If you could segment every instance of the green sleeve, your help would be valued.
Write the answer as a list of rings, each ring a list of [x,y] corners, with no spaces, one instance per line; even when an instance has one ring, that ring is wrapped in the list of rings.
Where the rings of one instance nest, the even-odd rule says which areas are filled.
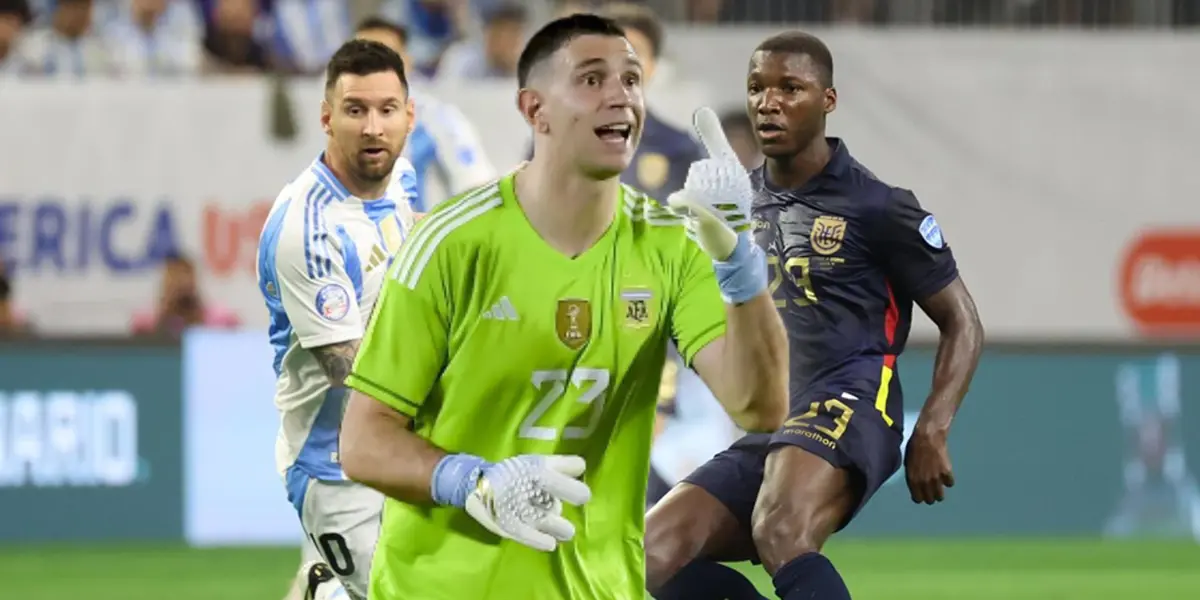
[[[447,360],[449,321],[446,276],[443,257],[435,256],[424,267],[420,276],[411,286],[398,279],[405,273],[402,268],[393,269],[386,280],[355,360],[351,374],[346,378],[346,385],[378,400],[411,418],[415,419]]]
[[[690,367],[695,356],[702,348],[725,333],[726,327],[726,309],[719,290],[711,260],[695,243],[685,239],[686,249],[681,253],[682,259],[676,276],[677,280],[670,323],[672,336],[686,365]]]

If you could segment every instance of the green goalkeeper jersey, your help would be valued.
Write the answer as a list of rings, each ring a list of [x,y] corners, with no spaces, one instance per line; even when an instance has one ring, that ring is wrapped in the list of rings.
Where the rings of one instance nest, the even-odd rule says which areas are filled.
[[[644,596],[644,503],[658,386],[670,338],[689,363],[698,351],[725,332],[725,311],[709,258],[686,236],[681,220],[641,193],[623,186],[612,225],[594,246],[573,260],[552,248],[532,229],[515,197],[512,173],[496,182],[442,203],[419,223],[395,259],[347,384],[413,418],[416,433],[449,452],[474,454],[492,462],[522,454],[573,454],[585,457],[592,499],[585,507],[564,507],[564,516],[576,526],[576,538],[547,554],[491,534],[459,508],[412,505],[388,499],[371,575],[371,598],[378,600],[642,600]]]

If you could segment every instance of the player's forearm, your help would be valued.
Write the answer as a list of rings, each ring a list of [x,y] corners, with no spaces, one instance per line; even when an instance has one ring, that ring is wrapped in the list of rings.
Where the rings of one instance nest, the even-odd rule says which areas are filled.
[[[764,292],[739,305],[727,305],[727,326],[723,348],[723,363],[727,366],[716,394],[730,415],[739,426],[748,431],[771,431],[779,428],[786,417],[788,405],[788,342],[785,328],[769,293]]]
[[[418,504],[431,504],[431,482],[435,468],[446,453],[410,430],[410,421],[407,417],[376,400],[358,391],[352,391],[343,420],[339,449],[342,468],[348,478],[377,490],[390,497],[407,503]]]
[[[351,371],[360,343],[358,339],[310,348],[310,352],[322,369],[330,383],[331,387],[338,388],[344,387],[344,381]]]
[[[931,391],[921,411],[917,426],[943,431],[948,430],[953,419],[967,392],[980,358],[984,339],[983,327],[977,315],[953,319],[941,326],[939,342],[935,362]]]

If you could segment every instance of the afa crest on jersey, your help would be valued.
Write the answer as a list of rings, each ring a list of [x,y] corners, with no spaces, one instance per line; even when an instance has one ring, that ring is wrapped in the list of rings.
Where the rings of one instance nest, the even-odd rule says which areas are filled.
[[[654,322],[651,302],[653,295],[649,289],[627,289],[622,291],[621,296],[625,327],[636,329],[650,327]]]
[[[555,319],[557,335],[560,341],[570,349],[577,350],[586,344],[590,337],[592,326],[592,319],[590,302],[585,299],[559,299]]]
[[[844,218],[833,216],[817,216],[814,221],[810,235],[810,241],[813,251],[822,255],[832,255],[841,249],[847,229],[847,225]]]

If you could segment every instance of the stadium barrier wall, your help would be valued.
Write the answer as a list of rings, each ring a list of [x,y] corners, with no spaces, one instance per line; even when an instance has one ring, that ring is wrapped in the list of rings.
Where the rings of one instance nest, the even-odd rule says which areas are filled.
[[[830,122],[833,133],[845,137],[852,152],[884,179],[914,189],[925,205],[934,211],[968,278],[993,340],[1126,340],[1143,333],[1200,331],[1200,216],[1190,199],[1200,187],[1194,108],[1200,82],[1193,74],[1200,37],[1127,33],[836,30],[820,32],[836,54],[839,107]],[[55,114],[55,120],[8,119],[5,138],[20,141],[0,146],[0,253],[14,261],[16,299],[48,331],[67,334],[122,333],[134,308],[154,297],[158,257],[175,245],[198,258],[206,294],[235,310],[250,327],[266,327],[253,269],[256,238],[273,198],[325,145],[317,118],[321,89],[319,81],[293,81],[282,92],[266,80],[243,79],[196,82],[5,82],[0,97],[0,115]],[[672,30],[662,79],[647,95],[657,115],[685,126],[694,107],[712,101],[719,109],[742,107],[746,62],[755,44],[774,29]],[[440,84],[421,91],[455,102],[479,130],[486,153],[498,168],[507,169],[523,158],[529,132],[514,108],[513,86],[472,82],[468,87]],[[918,317],[913,335],[929,339],[934,328]],[[1127,85],[1112,86],[1113,72],[1125,73]],[[291,118],[294,128],[276,126]]]
[[[55,341],[51,342],[7,342],[0,344],[0,516],[0,543],[43,541],[146,540],[177,540],[182,536],[183,486],[181,387],[181,359],[178,344],[127,343],[119,341]]]
[[[891,479],[847,532],[864,535],[1104,535],[1118,537],[1182,537],[1200,540],[1200,494],[1194,474],[1200,462],[1200,347],[1106,346],[1087,345],[1051,346],[989,344],[951,435],[950,448],[956,482],[946,501],[933,507],[912,504],[901,472]],[[907,351],[900,360],[906,400],[906,440],[929,388],[935,353],[927,346]]]
[[[193,545],[299,544],[299,527],[273,463],[278,418],[274,408],[270,350],[265,333],[196,332],[188,334],[182,347],[117,343],[42,342],[0,345],[0,515],[0,544],[37,541],[135,539],[185,540]],[[989,345],[950,442],[957,481],[946,502],[934,507],[912,505],[901,474],[890,480],[846,533],[861,536],[1083,535],[1200,537],[1200,497],[1193,474],[1200,457],[1200,346],[1026,346]],[[908,429],[928,389],[934,349],[917,345],[901,358],[900,369],[906,388]]]
[[[182,393],[185,429],[184,474],[184,535],[188,543],[197,546],[253,544],[299,544],[302,538],[296,510],[287,502],[283,481],[275,466],[275,445],[280,419],[274,404],[275,378],[272,368],[273,355],[266,332],[221,332],[191,331],[185,337],[183,347],[183,382]]]

